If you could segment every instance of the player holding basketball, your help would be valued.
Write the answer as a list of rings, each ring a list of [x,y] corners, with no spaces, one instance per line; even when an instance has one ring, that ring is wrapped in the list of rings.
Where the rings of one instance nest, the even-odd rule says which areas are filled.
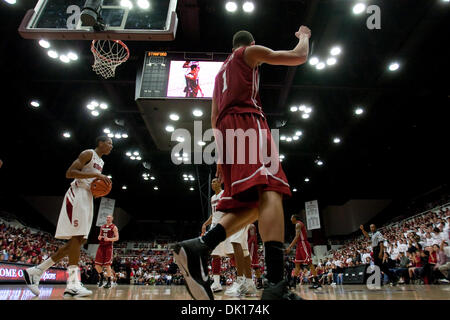
[[[291,215],[291,222],[295,225],[295,229],[296,235],[292,242],[286,250],[285,253],[288,254],[294,246],[296,246],[295,267],[293,279],[291,286],[295,288],[296,280],[300,273],[302,265],[308,265],[310,269],[312,277],[313,285],[310,289],[317,289],[321,287],[321,286],[317,278],[317,273],[313,263],[312,262],[312,250],[307,238],[307,234],[306,227],[303,222],[300,221],[300,217],[297,215]]]
[[[106,219],[106,224],[100,227],[100,233],[97,240],[101,241],[97,250],[95,261],[95,268],[99,276],[99,282],[98,287],[102,287],[104,278],[103,273],[103,269],[105,266],[106,270],[108,279],[106,285],[103,287],[106,289],[111,288],[111,283],[112,271],[111,267],[113,260],[113,242],[118,241],[119,237],[118,228],[112,223],[113,219],[112,215],[108,215]]]
[[[56,230],[55,238],[68,240],[68,242],[49,258],[37,266],[23,270],[24,278],[29,289],[37,296],[40,292],[38,287],[40,279],[46,270],[68,255],[69,261],[67,286],[64,293],[65,298],[66,296],[81,297],[91,295],[92,291],[86,289],[79,280],[80,274],[78,263],[79,263],[80,251],[82,245],[88,237],[93,219],[93,196],[90,189],[91,183],[96,179],[103,180],[106,184],[111,184],[111,180],[101,173],[104,165],[102,156],[109,155],[113,147],[111,139],[103,136],[96,139],[96,148],[83,151],[66,172],[66,178],[70,179],[74,179],[65,195],[60,213]]]
[[[217,169],[217,177],[224,182],[224,194],[216,209],[226,212],[219,224],[202,237],[188,240],[174,245],[174,252],[176,261],[184,275],[190,293],[194,299],[214,299],[205,274],[209,254],[219,243],[254,221],[259,220],[259,231],[265,247],[265,260],[269,284],[262,294],[262,299],[301,299],[289,290],[287,283],[284,279],[284,217],[282,201],[283,196],[291,196],[290,188],[279,161],[279,156],[264,114],[262,110],[258,89],[259,85],[258,67],[263,63],[291,66],[299,65],[308,61],[310,30],[302,25],[295,34],[300,41],[292,51],[274,51],[268,48],[256,45],[252,35],[246,31],[237,32],[233,38],[233,52],[227,59],[216,77],[212,106],[211,122],[216,135],[216,144],[218,144],[219,158]],[[257,133],[257,143],[245,143],[235,146],[227,141],[227,130],[234,132],[239,129],[244,132],[251,131]],[[236,164],[235,157],[225,157],[224,154],[235,154],[236,149],[240,152],[246,152],[244,164]],[[261,156],[262,150],[272,152],[269,161]],[[256,157],[257,161],[247,160]]]

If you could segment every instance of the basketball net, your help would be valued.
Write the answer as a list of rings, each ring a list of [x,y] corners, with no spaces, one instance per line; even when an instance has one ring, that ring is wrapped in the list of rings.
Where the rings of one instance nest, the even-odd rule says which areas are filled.
[[[91,46],[91,52],[93,53],[95,60],[94,64],[92,67],[95,72],[99,75],[106,79],[115,76],[115,71],[116,67],[123,63],[127,61],[130,55],[129,49],[122,41],[118,40],[93,40]]]

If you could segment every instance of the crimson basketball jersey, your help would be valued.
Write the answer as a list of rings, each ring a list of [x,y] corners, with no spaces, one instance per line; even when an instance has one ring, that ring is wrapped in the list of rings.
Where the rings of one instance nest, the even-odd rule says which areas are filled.
[[[114,229],[115,225],[113,224],[109,225],[105,224],[101,226],[100,234],[102,237],[113,238],[114,236]],[[102,238],[100,241],[100,245],[111,245],[112,247],[113,242],[109,241],[106,241]]]
[[[259,76],[258,67],[250,68],[246,63],[244,59],[244,54],[246,47],[241,47],[233,52],[227,59],[222,66],[215,79],[214,96],[215,101],[218,107],[218,121],[225,113],[255,113],[263,115],[259,93]]]
[[[298,239],[298,242],[303,241],[308,241],[306,227],[303,223],[303,227],[301,227],[301,230],[300,235]]]

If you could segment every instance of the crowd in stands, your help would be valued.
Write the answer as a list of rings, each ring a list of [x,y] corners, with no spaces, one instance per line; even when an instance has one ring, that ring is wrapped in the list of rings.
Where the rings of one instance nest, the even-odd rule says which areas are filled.
[[[448,283],[450,267],[450,249],[449,242],[450,210],[447,206],[437,210],[424,213],[409,219],[406,219],[379,229],[385,239],[384,244],[385,250],[383,262],[398,278],[400,283],[428,284],[443,283]],[[347,241],[342,248],[331,252],[332,256],[324,260],[319,261],[317,270],[322,283],[335,284],[342,284],[343,268],[356,266],[373,264],[371,242],[362,235],[358,238]],[[309,270],[303,270],[301,277],[302,281],[308,282],[311,277]],[[387,275],[384,275],[386,281]]]

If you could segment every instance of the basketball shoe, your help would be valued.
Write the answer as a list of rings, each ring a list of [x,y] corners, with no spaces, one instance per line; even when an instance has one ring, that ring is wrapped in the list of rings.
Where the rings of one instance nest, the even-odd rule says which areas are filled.
[[[211,287],[211,290],[214,292],[218,292],[223,291],[223,289],[220,283],[218,283],[214,282]]]
[[[257,288],[256,288],[255,284],[252,279],[248,279],[246,278],[244,282],[239,288],[239,293],[240,295],[249,296],[255,296],[257,292]]]
[[[245,278],[241,277],[237,277],[232,286],[225,291],[225,294],[229,296],[239,296],[240,294],[240,289],[245,283]]]
[[[43,271],[36,267],[33,267],[23,270],[23,277],[26,283],[28,288],[31,290],[34,295],[39,296],[40,292],[39,288],[38,288],[41,276],[42,276],[43,272]]]
[[[64,292],[64,297],[84,297],[88,296],[92,294],[92,291],[85,288],[81,282],[77,282],[74,284],[68,284]]]
[[[275,284],[269,282],[268,287],[264,290],[262,295],[261,300],[303,300],[303,299],[293,292],[289,290],[287,281],[285,280],[281,280],[281,281]]]
[[[208,267],[209,248],[198,238],[192,239],[177,243],[171,247],[174,253],[175,260],[183,275],[185,280],[185,284],[191,297],[195,300],[214,300],[214,298],[207,273]]]

